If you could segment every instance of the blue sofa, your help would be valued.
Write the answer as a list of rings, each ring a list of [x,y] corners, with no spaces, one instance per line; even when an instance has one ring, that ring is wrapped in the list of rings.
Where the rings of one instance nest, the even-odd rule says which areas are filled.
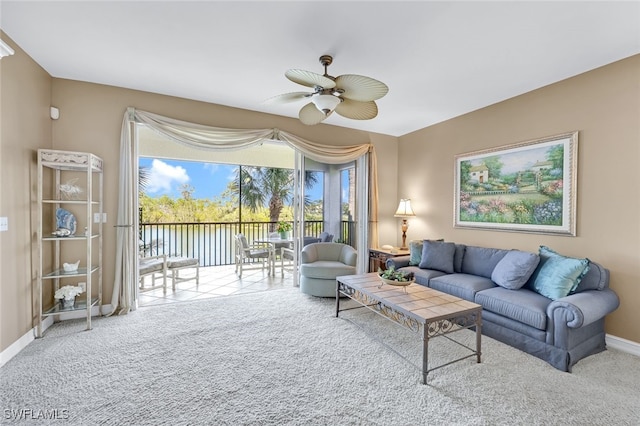
[[[482,305],[482,333],[488,336],[540,358],[560,370],[570,372],[573,365],[581,359],[606,349],[604,325],[606,315],[614,311],[619,305],[619,298],[609,287],[609,271],[599,264],[585,259],[566,258],[543,246],[539,254],[520,251],[473,246],[424,240],[420,242],[411,242],[411,255],[388,259],[385,266],[406,272],[413,272],[417,283]],[[567,274],[575,281],[565,296],[562,289],[559,295],[556,283],[564,283]],[[538,287],[546,276],[545,283],[551,285],[551,293]],[[565,270],[549,269],[559,265],[565,265]],[[576,271],[581,265],[586,266],[582,272]],[[414,247],[421,242],[422,247]]]

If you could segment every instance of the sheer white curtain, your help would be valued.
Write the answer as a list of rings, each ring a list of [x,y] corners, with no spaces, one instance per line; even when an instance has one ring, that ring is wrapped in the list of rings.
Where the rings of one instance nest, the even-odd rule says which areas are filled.
[[[125,113],[122,125],[118,214],[117,221],[116,258],[116,272],[111,303],[113,312],[125,313],[136,308],[137,258],[137,216],[134,211],[137,194],[137,140],[135,123],[141,123],[176,142],[202,149],[213,150],[236,150],[252,146],[267,140],[280,140],[312,160],[332,164],[339,164],[353,161],[368,154],[369,163],[369,242],[377,246],[377,201],[377,175],[370,172],[376,169],[375,151],[372,144],[365,144],[345,146],[334,146],[315,143],[276,128],[268,129],[234,129],[213,127],[174,119],[129,107]]]

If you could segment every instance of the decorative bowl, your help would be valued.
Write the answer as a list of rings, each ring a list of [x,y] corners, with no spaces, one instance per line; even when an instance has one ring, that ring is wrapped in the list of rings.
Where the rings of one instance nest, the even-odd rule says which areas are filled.
[[[63,263],[63,268],[64,272],[73,272],[77,271],[79,266],[80,260],[79,260],[75,263],[70,264],[68,263]]]
[[[407,281],[400,281],[388,279],[381,277],[380,278],[384,285],[385,284],[386,284],[394,286],[407,286],[415,282],[415,278],[411,280]]]

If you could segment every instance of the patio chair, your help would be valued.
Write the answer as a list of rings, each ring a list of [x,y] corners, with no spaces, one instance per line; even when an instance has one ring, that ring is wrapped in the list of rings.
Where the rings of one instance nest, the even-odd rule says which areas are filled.
[[[248,244],[246,237],[240,233],[235,236],[236,242],[235,265],[235,271],[241,278],[243,269],[267,268],[269,275],[275,268],[275,251],[272,244],[262,243]],[[260,261],[260,265],[256,265],[256,261]]]
[[[147,291],[162,287],[163,289],[163,293],[166,294],[167,282],[166,283],[167,275],[167,256],[163,254],[164,255],[147,256],[138,258],[139,288],[140,291]],[[149,287],[145,286],[145,278],[150,275],[151,281],[151,286]],[[155,284],[158,277],[162,280],[162,284]]]
[[[319,242],[332,242],[333,240],[334,235],[327,232],[321,232],[319,236]]]
[[[279,249],[284,247],[286,248],[290,248],[292,244],[288,241],[279,242],[277,241],[281,239],[281,237],[280,233],[276,232],[272,232],[270,233],[269,233],[268,237],[270,241],[274,246],[276,253],[280,250]]]
[[[186,281],[195,280],[197,287],[199,284],[199,259],[179,256],[171,256],[167,258],[167,271],[171,272],[172,286],[172,290],[175,291],[177,283]],[[180,271],[186,269],[195,269],[195,275],[184,277],[179,276]]]
[[[284,276],[285,270],[289,272],[293,272],[294,268],[293,269],[294,263],[294,250],[291,248],[282,247],[280,250],[281,274],[283,278]]]

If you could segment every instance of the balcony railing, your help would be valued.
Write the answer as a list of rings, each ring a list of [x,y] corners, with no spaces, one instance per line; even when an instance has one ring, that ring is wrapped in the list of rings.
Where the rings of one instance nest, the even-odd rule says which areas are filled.
[[[211,266],[228,265],[234,263],[234,236],[238,233],[243,233],[249,241],[268,238],[271,229],[275,229],[275,222],[209,222],[179,223],[145,223],[141,221],[139,231],[140,240],[151,247],[158,254],[163,254],[198,258],[201,266]],[[355,222],[347,221],[341,221],[341,235],[335,239],[353,246],[355,242]],[[323,221],[305,221],[304,235],[317,237],[323,230]]]

